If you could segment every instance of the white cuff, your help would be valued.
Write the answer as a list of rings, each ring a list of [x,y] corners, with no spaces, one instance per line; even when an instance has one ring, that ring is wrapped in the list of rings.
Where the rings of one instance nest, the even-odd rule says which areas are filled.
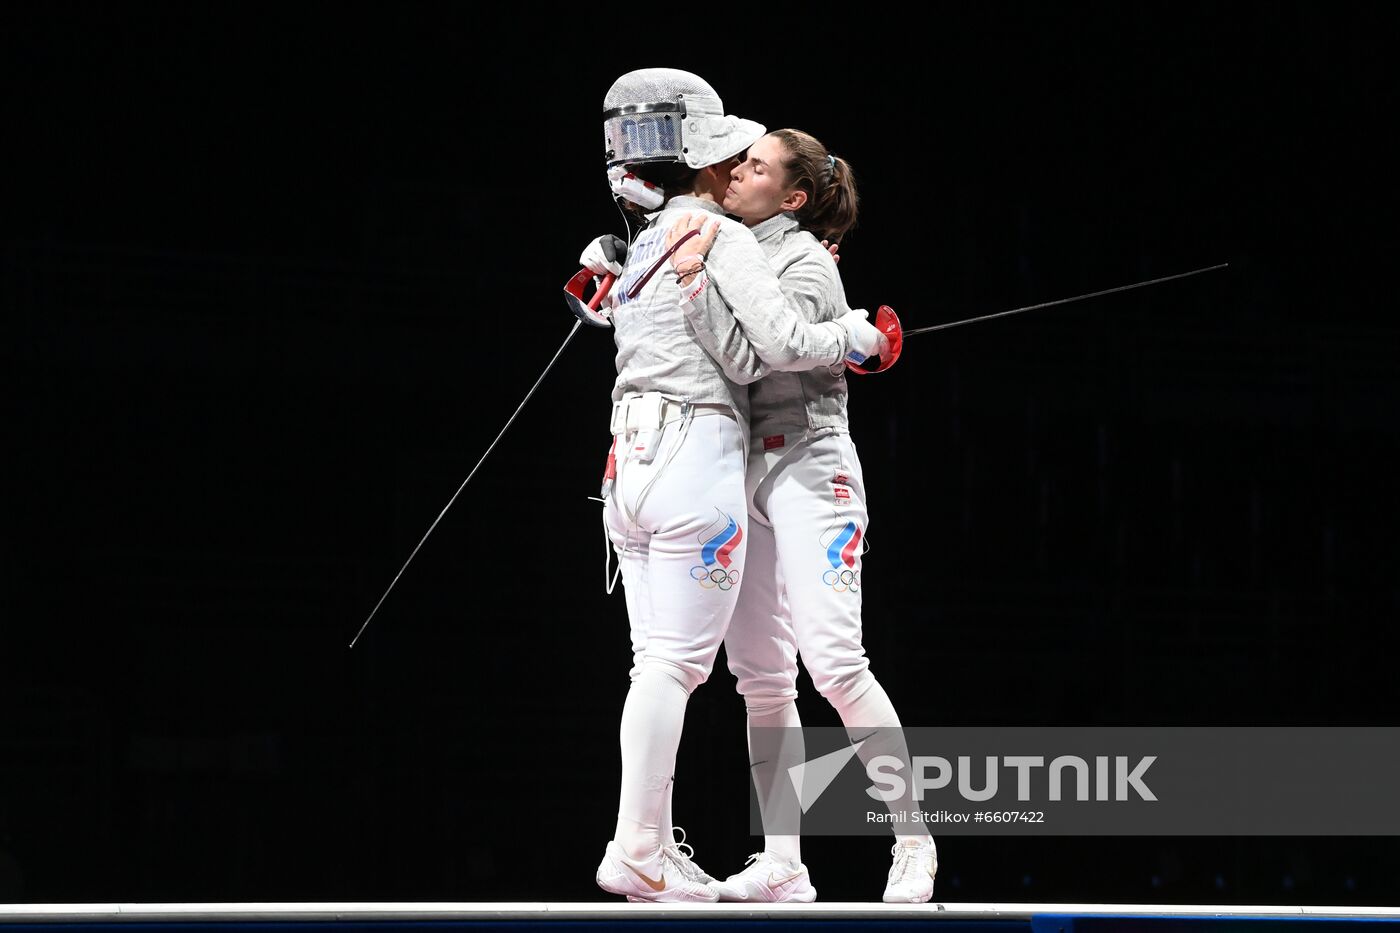
[[[694,280],[688,285],[681,286],[678,279],[678,285],[682,294],[682,301],[686,303],[693,303],[694,299],[702,293],[708,284],[708,276],[705,270],[702,269]]]

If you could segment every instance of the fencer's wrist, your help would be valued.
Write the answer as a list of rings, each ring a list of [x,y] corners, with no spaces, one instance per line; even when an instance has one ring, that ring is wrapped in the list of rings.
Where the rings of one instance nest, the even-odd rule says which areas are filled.
[[[681,289],[683,303],[693,302],[704,290],[708,282],[708,274],[702,269],[695,274],[679,279],[678,283]]]
[[[684,279],[688,278],[693,279],[694,276],[706,268],[705,260],[703,256],[695,255],[685,257],[678,262],[675,267],[678,276]]]
[[[839,355],[829,364],[834,367],[843,367],[845,359],[851,348],[852,338],[851,331],[838,320],[831,320],[816,325],[829,331],[832,337],[838,345]]]

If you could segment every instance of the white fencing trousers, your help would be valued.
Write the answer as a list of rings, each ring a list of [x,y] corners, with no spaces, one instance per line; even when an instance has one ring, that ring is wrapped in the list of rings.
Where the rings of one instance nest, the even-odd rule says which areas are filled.
[[[748,529],[744,488],[743,434],[733,417],[704,410],[695,414],[682,439],[683,420],[667,424],[650,461],[626,460],[630,435],[618,437],[618,475],[603,512],[608,533],[619,560],[629,616],[635,679],[644,660],[664,662],[691,692],[708,678],[732,615],[745,569]]]
[[[617,551],[628,609],[633,656],[632,681],[621,727],[622,781],[616,838],[631,857],[644,857],[661,844],[662,823],[669,823],[667,804],[688,694],[708,678],[733,613],[746,558],[747,528],[744,488],[744,433],[733,417],[703,409],[689,420],[667,423],[649,461],[626,458],[636,438],[622,434],[617,441],[618,470],[616,481],[603,513],[610,540]]]
[[[798,433],[754,438],[750,451],[746,484],[751,518],[747,573],[724,647],[749,714],[751,762],[764,814],[781,798],[790,756],[803,757],[800,733],[785,739],[775,755],[773,738],[765,739],[764,761],[755,761],[753,729],[774,726],[795,727],[800,724],[795,708],[798,655],[820,693],[833,705],[854,740],[862,740],[861,761],[888,754],[907,762],[909,757],[897,713],[883,688],[870,673],[862,642],[861,599],[867,513],[861,466],[848,433],[811,437]],[[765,847],[795,860],[801,856],[797,837],[768,834]],[[910,791],[888,805],[892,813],[915,812]],[[926,832],[897,838],[927,840]]]
[[[861,601],[861,555],[864,549],[867,514],[860,464],[849,434],[829,434],[812,438],[797,433],[752,439],[747,475],[750,522],[746,574],[725,646],[729,665],[750,713],[770,713],[795,698],[798,653],[818,690],[840,711],[854,704],[872,683],[862,642]]]

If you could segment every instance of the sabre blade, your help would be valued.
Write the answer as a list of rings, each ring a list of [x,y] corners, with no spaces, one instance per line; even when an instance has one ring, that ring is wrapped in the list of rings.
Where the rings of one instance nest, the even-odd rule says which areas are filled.
[[[582,320],[575,320],[573,327],[534,384],[488,448],[431,525],[396,575],[349,645],[351,650],[379,610],[402,575],[416,555],[463,490],[473,477],[531,398],[582,324]]]
[[[904,338],[923,333],[927,333],[1045,308],[1162,283],[1203,273],[1228,268],[1229,262],[1136,283],[1102,290],[1067,298],[1047,302],[959,321],[903,331]]]

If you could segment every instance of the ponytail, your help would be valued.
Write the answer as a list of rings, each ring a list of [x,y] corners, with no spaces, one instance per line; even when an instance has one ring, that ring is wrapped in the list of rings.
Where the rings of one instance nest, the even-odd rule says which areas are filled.
[[[859,201],[854,175],[848,162],[831,154],[821,142],[809,134],[796,129],[779,129],[770,134],[782,144],[786,155],[783,166],[790,184],[808,193],[807,201],[795,214],[798,224],[819,239],[838,241],[856,224]]]

